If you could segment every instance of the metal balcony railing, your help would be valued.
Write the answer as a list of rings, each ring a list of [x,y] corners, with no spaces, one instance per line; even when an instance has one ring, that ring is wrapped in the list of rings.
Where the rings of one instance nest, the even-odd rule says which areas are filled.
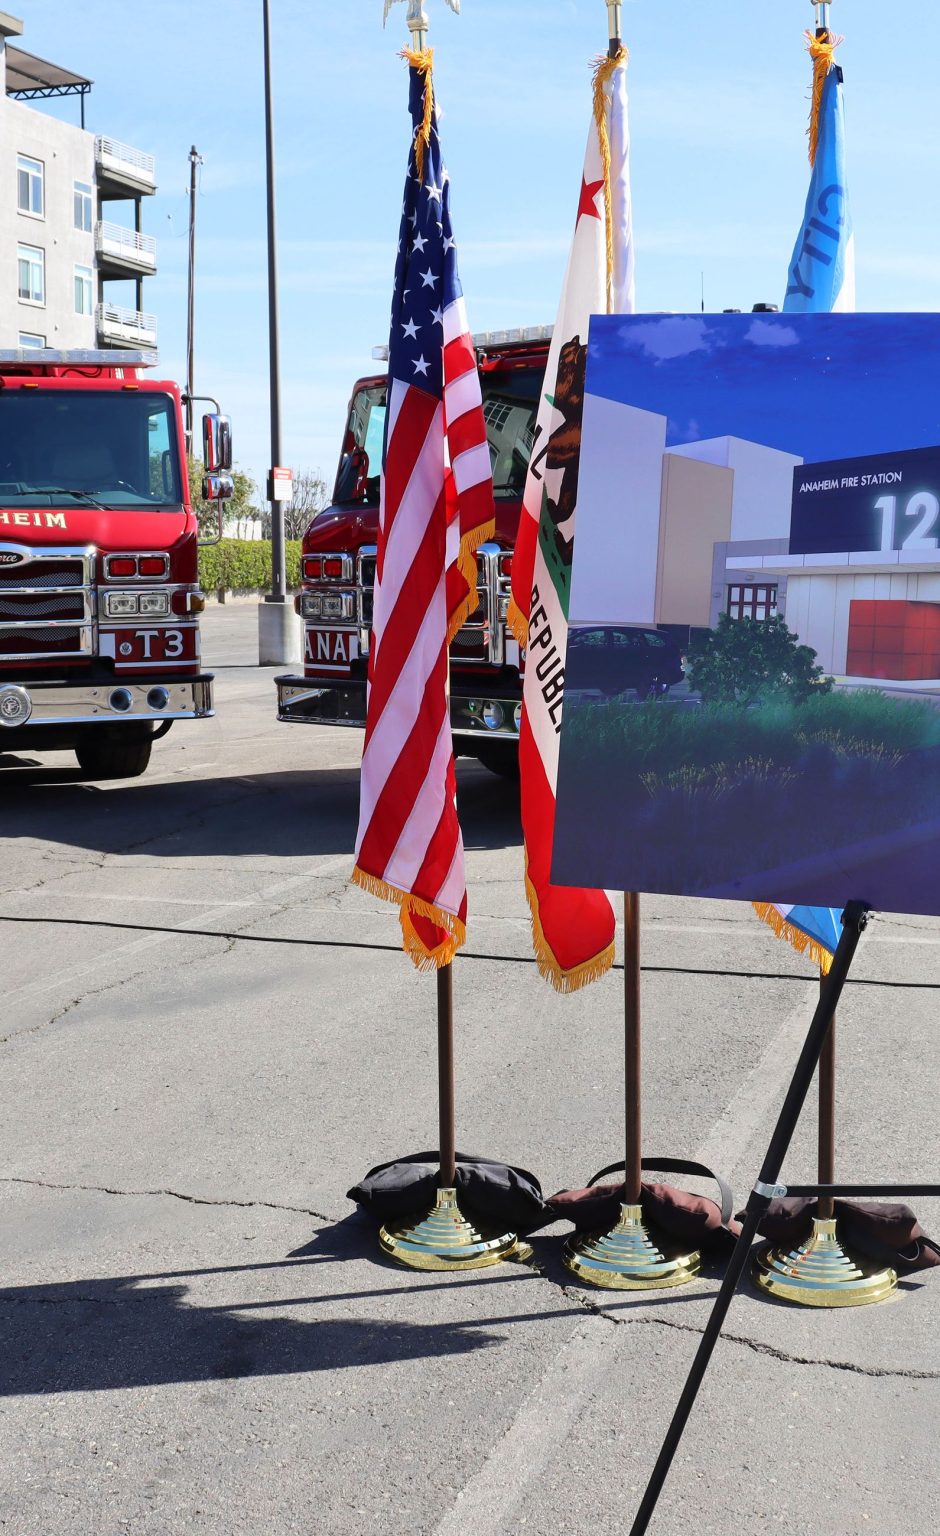
[[[97,332],[100,340],[120,343],[131,342],[146,346],[157,346],[157,323],[155,315],[108,303],[99,303],[95,310]]]
[[[155,161],[153,156],[107,136],[96,136],[95,143],[96,162],[104,170],[149,187],[155,187]]]
[[[113,257],[118,261],[153,270],[156,265],[156,242],[155,238],[109,221],[98,221],[96,225],[96,249],[100,255]]]

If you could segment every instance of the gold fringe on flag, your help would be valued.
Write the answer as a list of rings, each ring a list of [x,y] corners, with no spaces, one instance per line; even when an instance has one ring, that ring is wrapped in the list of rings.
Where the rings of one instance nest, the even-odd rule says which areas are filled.
[[[629,56],[626,48],[622,43],[618,45],[616,54],[599,56],[595,61],[593,76],[593,114],[598,137],[604,181],[604,198],[606,218],[607,298],[607,312],[611,313],[613,298],[614,251],[612,218],[611,155],[608,121],[608,104],[606,89],[619,67],[626,64]]]
[[[538,896],[528,872],[528,857],[526,851],[525,870],[525,888],[530,911],[533,944],[538,972],[560,993],[569,994],[581,989],[606,974],[614,963],[615,951],[613,942],[595,956],[566,971],[559,964],[543,931],[540,918]]]
[[[528,644],[528,620],[517,605],[514,597],[510,596],[510,600],[506,620],[507,625],[520,647],[524,650]]]
[[[802,954],[806,954],[820,969],[824,974],[828,974],[832,964],[833,956],[829,950],[800,929],[789,923],[775,906],[771,904],[753,902],[753,907],[758,916],[771,927],[777,937],[785,940]]]
[[[450,618],[447,635],[447,644],[449,645],[466,620],[478,607],[477,573],[476,552],[480,545],[495,537],[495,517],[462,537],[457,563],[458,568],[468,587],[467,595]]]
[[[434,104],[433,75],[433,47],[416,51],[405,48],[399,56],[424,77],[424,111],[422,124],[415,134],[415,154],[419,181],[423,184],[426,152],[430,146]]]
[[[399,907],[404,949],[420,971],[433,971],[449,963],[466,941],[466,928],[461,919],[443,909],[366,872],[356,865],[351,876],[352,882],[373,896],[396,903]],[[416,932],[412,920],[413,915],[423,917],[443,930],[447,936],[433,951],[429,951]]]
[[[811,110],[808,131],[810,165],[815,167],[818,149],[819,123],[824,85],[829,72],[835,65],[835,49],[844,41],[843,37],[827,31],[824,37],[818,39],[812,31],[806,31],[805,35],[813,65],[813,81]]]

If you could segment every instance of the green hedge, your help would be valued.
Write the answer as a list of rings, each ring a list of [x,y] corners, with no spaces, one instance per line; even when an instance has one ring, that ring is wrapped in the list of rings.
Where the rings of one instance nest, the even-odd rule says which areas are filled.
[[[271,542],[264,540],[223,539],[220,543],[199,549],[199,575],[202,588],[211,593],[220,589],[265,591],[271,588]],[[301,583],[301,540],[288,541],[285,545],[286,579],[288,588],[299,588]]]

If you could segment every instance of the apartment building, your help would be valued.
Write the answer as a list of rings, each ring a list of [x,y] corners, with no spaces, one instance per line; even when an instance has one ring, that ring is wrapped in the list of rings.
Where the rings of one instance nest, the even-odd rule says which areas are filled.
[[[156,241],[141,229],[142,201],[156,191],[153,157],[133,147],[84,129],[85,103],[92,81],[24,52],[16,43],[24,28],[21,20],[0,10],[0,347],[52,348],[156,347],[157,321],[144,306],[143,280],[156,271]],[[41,101],[72,95],[80,101],[81,126],[60,120],[41,108]]]

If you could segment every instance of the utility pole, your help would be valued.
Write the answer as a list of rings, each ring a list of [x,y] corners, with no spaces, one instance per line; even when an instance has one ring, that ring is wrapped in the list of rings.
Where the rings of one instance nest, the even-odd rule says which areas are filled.
[[[191,170],[190,183],[187,318],[187,383],[186,432],[187,452],[192,455],[195,451],[193,437],[194,411],[193,403],[194,383],[194,315],[195,293],[195,242],[197,167],[204,162],[193,144],[189,154]]]
[[[259,664],[278,664],[299,659],[299,630],[292,606],[287,604],[283,504],[277,497],[274,470],[281,466],[280,375],[276,245],[276,209],[270,15],[270,0],[262,0],[263,13],[267,206],[267,232],[271,465],[267,490],[271,516],[272,568],[271,591],[259,607]]]

